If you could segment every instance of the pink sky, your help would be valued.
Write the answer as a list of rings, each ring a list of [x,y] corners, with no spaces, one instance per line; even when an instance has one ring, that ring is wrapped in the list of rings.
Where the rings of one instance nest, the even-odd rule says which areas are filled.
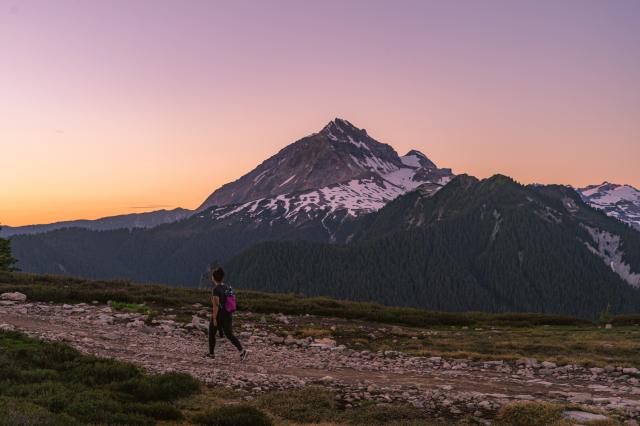
[[[318,130],[335,116],[344,117],[403,154],[413,147],[422,151],[439,165],[482,177],[502,172],[522,182],[589,184],[607,181],[640,185],[640,1],[413,1],[233,2],[211,1],[0,1],[0,224],[20,225],[152,210],[157,206],[195,208],[217,187],[242,175],[287,144]]]

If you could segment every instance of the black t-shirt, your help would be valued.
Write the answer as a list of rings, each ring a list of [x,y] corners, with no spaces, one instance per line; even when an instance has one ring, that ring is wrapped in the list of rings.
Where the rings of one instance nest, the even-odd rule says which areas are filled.
[[[218,284],[220,285],[215,285],[212,290],[212,304],[213,302],[213,297],[218,296],[219,298],[219,305],[220,311],[224,311],[223,307],[224,305],[224,299],[225,295],[224,294],[226,287],[224,284]]]

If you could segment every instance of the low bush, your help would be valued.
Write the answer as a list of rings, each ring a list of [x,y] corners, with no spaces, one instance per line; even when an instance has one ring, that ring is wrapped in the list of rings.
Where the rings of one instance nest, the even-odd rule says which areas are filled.
[[[68,416],[54,414],[43,408],[33,403],[15,398],[0,396],[0,426],[31,426],[35,425],[42,426],[72,426],[80,424],[76,420]]]
[[[157,419],[168,420],[182,419],[182,412],[169,402],[190,395],[199,390],[199,382],[189,375],[177,373],[149,376],[145,375],[136,367],[127,363],[84,355],[69,347],[58,343],[48,343],[35,340],[15,332],[0,332],[0,426],[5,424],[18,425],[116,424],[137,425],[152,425]]]
[[[341,416],[341,420],[347,423],[357,425],[372,425],[376,424],[387,425],[396,425],[419,424],[430,418],[429,414],[419,409],[409,405],[385,405],[367,404],[349,410],[345,410],[343,415]]]
[[[140,404],[129,404],[128,406],[131,411],[141,414],[145,416],[160,420],[179,420],[183,418],[182,412],[173,405],[165,402],[152,402],[154,403]]]
[[[66,373],[70,380],[92,386],[101,385],[105,385],[116,382],[121,382],[129,379],[133,377],[143,377],[141,372],[135,365],[120,362],[109,359],[90,358],[74,367]]]
[[[503,406],[499,411],[496,419],[497,425],[504,426],[538,426],[542,425],[551,426],[568,426],[572,423],[563,420],[563,407],[555,404],[535,402],[516,402]]]
[[[198,381],[188,374],[180,373],[165,373],[167,374],[140,377],[123,383],[118,386],[118,389],[134,396],[138,401],[171,401],[191,395],[198,390],[200,385]]]
[[[195,416],[191,419],[195,424],[207,426],[271,426],[272,422],[266,414],[260,410],[252,406],[244,404],[226,405]]]
[[[282,418],[293,421],[303,423],[315,423],[326,421],[334,420],[339,412],[336,406],[334,394],[322,388],[303,388],[305,389],[291,391],[275,392],[262,395],[257,402],[259,406]]]
[[[640,325],[640,315],[623,315],[619,316],[611,318],[611,324],[615,326],[635,326]]]

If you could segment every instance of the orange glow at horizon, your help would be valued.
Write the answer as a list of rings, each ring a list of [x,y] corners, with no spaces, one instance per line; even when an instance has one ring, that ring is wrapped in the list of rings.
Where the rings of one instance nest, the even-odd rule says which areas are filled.
[[[640,2],[503,2],[426,2],[328,1],[313,5],[284,0],[267,6],[262,1],[238,5],[215,2],[188,2],[188,6],[169,2],[20,2],[14,6],[0,10],[0,225],[16,226],[176,208],[197,208],[214,189],[245,174],[285,146],[320,129],[332,118],[343,117],[404,155],[410,148],[422,151],[439,166],[483,178],[501,172],[523,183],[559,183],[580,186],[608,181],[640,186],[640,26]]]

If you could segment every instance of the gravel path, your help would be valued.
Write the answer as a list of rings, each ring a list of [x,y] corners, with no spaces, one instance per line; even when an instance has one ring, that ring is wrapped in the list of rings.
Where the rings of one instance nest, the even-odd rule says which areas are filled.
[[[205,319],[196,317],[188,325],[169,320],[157,320],[145,325],[145,317],[137,314],[115,312],[105,305],[65,305],[1,301],[0,306],[0,328],[14,328],[47,341],[63,341],[85,353],[132,362],[152,372],[180,371],[191,374],[210,386],[224,386],[248,391],[250,395],[269,391],[298,388],[311,384],[327,387],[337,392],[340,402],[346,406],[358,404],[366,400],[381,402],[407,402],[439,415],[448,416],[474,415],[479,422],[492,417],[497,409],[506,403],[518,400],[540,400],[563,403],[575,403],[593,411],[601,411],[627,420],[640,416],[640,371],[628,368],[589,369],[578,366],[563,366],[526,359],[517,362],[457,360],[408,356],[394,351],[382,353],[359,352],[337,345],[331,339],[311,340],[284,339],[269,333],[268,327],[255,315],[239,314],[243,324],[239,333],[240,339],[251,352],[248,361],[240,362],[236,351],[225,339],[219,343],[216,360],[202,357],[206,350]]]

